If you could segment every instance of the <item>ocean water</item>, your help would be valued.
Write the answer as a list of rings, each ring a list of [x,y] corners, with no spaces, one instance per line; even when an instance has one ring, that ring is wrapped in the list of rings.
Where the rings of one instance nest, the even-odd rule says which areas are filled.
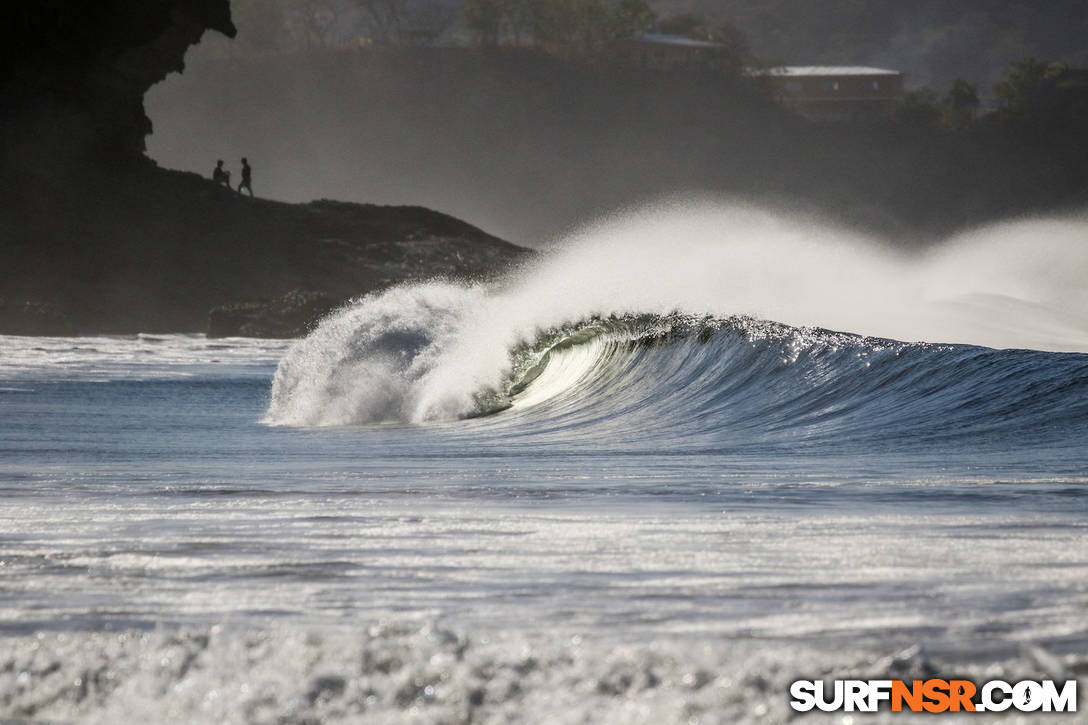
[[[0,339],[0,718],[34,722],[727,723],[792,721],[787,686],[798,678],[967,676],[976,680],[1088,678],[1088,301],[1079,274],[1088,268],[1088,224],[1078,219],[1033,220],[975,231],[910,256],[811,218],[708,201],[666,204],[607,219],[505,280],[487,286],[438,281],[397,288],[347,304],[298,342],[173,335]]]

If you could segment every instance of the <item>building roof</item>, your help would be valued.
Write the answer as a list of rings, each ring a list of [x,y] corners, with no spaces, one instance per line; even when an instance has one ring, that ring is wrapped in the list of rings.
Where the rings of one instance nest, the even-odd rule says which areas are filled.
[[[645,33],[635,37],[634,40],[643,42],[666,45],[693,48],[721,48],[720,44],[712,42],[693,39],[682,35],[678,35],[655,33]]]
[[[749,71],[753,75],[760,75],[781,77],[836,76],[874,76],[901,75],[900,71],[862,66],[783,66],[774,68]]]

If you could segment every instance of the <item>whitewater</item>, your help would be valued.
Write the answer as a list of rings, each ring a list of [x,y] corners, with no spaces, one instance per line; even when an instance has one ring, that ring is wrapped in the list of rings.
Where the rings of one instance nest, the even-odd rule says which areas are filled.
[[[1072,679],[1088,678],[1088,345],[1088,220],[1076,216],[1017,220],[906,248],[804,213],[713,199],[671,199],[613,215],[560,241],[505,278],[487,283],[440,280],[404,285],[352,301],[323,320],[302,340],[208,339],[201,335],[0,339],[0,718],[59,722],[790,723],[789,682],[817,677]],[[913,722],[890,712],[874,721]]]
[[[480,392],[502,390],[518,363],[511,354],[545,353],[548,347],[602,318],[643,317],[643,322],[603,336],[633,339],[667,332],[680,317],[706,317],[736,329],[738,318],[752,318],[744,337],[786,340],[787,359],[811,344],[876,346],[890,340],[1077,352],[1088,352],[1088,291],[1081,276],[1088,263],[1084,221],[1039,221],[1010,224],[963,234],[929,251],[898,252],[890,245],[817,220],[748,206],[673,201],[622,215],[581,232],[521,275],[496,288],[437,283],[400,287],[349,305],[292,348],[278,370],[267,423],[291,425],[338,425],[396,420],[417,423],[475,414]],[[871,343],[835,338],[827,330],[880,338]],[[796,329],[771,330],[771,320]],[[588,361],[586,350],[566,354]]]

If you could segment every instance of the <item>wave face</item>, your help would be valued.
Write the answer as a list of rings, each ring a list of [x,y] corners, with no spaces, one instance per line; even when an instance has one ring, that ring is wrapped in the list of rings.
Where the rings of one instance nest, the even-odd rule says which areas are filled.
[[[438,282],[400,287],[361,300],[329,316],[311,336],[294,344],[278,368],[265,422],[276,425],[325,426],[389,422],[418,423],[485,416],[476,429],[501,426],[505,435],[569,435],[575,430],[624,441],[671,440],[675,446],[717,446],[729,442],[775,445],[843,443],[917,445],[966,437],[996,445],[1070,441],[1088,431],[1088,309],[1069,269],[1087,254],[1069,239],[1088,230],[1083,221],[1031,222],[969,234],[911,259],[836,229],[751,208],[704,206],[640,212],[588,231],[513,280],[492,288]]]
[[[590,321],[544,355],[522,391],[515,375],[511,422],[529,422],[537,432],[542,424],[553,430],[583,428],[641,447],[649,444],[674,450],[723,446],[802,446],[857,445],[861,451],[962,442],[1023,446],[1075,440],[1088,433],[1088,356],[1023,350],[998,350],[973,346],[899,342],[741,318],[720,319],[667,318]]]

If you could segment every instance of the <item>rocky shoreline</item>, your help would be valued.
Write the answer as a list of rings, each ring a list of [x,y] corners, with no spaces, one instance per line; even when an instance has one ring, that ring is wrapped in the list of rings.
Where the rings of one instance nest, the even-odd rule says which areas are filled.
[[[184,51],[210,29],[233,37],[228,0],[176,1],[149,5],[132,0],[118,0],[102,5],[51,0],[21,9],[0,33],[4,41],[0,62],[0,87],[6,102],[0,125],[4,143],[0,182],[8,192],[0,202],[0,238],[5,264],[0,266],[0,334],[34,335],[202,332],[217,336],[297,337],[325,313],[348,300],[402,282],[434,278],[480,280],[503,273],[530,253],[450,216],[423,208],[316,201],[308,204],[289,204],[244,196],[196,174],[160,169],[144,155],[144,139],[152,128],[142,106],[145,92],[169,73],[183,70]]]
[[[326,201],[290,204],[244,197],[193,174],[146,168],[120,178],[101,178],[95,186],[102,195],[90,220],[84,198],[54,198],[52,220],[61,230],[46,230],[40,220],[31,219],[21,232],[40,241],[19,246],[0,288],[0,334],[43,335],[76,334],[130,334],[140,332],[205,332],[211,336],[292,337],[304,335],[317,319],[348,300],[399,283],[432,279],[485,280],[505,272],[531,253],[456,219],[424,208],[363,205]]]

